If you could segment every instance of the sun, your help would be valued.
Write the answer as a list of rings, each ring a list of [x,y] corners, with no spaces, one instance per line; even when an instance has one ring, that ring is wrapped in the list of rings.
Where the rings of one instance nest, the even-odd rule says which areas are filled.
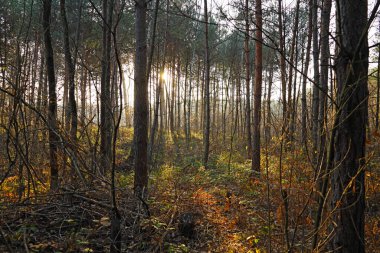
[[[164,82],[170,81],[169,80],[169,74],[167,70],[165,68],[164,70],[161,74],[161,77]]]

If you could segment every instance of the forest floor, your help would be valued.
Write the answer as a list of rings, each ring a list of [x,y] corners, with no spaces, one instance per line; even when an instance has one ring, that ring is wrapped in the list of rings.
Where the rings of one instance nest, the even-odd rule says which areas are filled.
[[[118,189],[118,205],[122,218],[122,247],[124,252],[285,252],[288,246],[295,252],[309,252],[310,244],[313,237],[315,201],[312,169],[304,152],[295,148],[285,157],[281,157],[280,140],[275,140],[279,145],[264,146],[261,174],[252,177],[250,160],[246,159],[244,145],[230,145],[228,140],[222,145],[223,141],[212,143],[210,167],[206,170],[201,163],[201,138],[195,135],[188,144],[184,138],[179,137],[174,145],[170,138],[158,144],[160,148],[154,158],[150,174],[149,195],[146,205],[132,195],[133,175],[131,169],[126,169],[124,163],[129,150],[130,136],[121,138],[127,141],[118,145],[117,156],[119,166],[116,178]],[[0,252],[108,252],[110,243],[109,235],[111,222],[109,218],[111,207],[107,180],[96,180],[89,185],[73,188],[64,188],[53,196],[41,190],[38,196],[17,201],[17,176],[8,178],[1,186],[0,203]],[[367,180],[366,238],[367,252],[380,252],[380,172],[378,155],[372,155],[369,164],[366,176]],[[192,226],[187,234],[181,227],[183,217],[189,218]],[[322,238],[326,238],[328,229],[323,224],[319,233]],[[39,183],[35,186],[45,190],[47,186]],[[379,149],[376,143],[373,147]]]

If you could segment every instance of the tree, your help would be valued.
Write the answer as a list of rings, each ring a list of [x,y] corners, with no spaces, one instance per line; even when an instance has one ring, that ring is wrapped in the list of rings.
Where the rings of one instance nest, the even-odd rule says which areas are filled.
[[[50,189],[54,191],[58,189],[59,184],[58,171],[57,153],[59,140],[57,125],[57,106],[56,83],[55,79],[54,58],[54,54],[52,46],[52,42],[50,30],[50,24],[51,10],[52,0],[44,0],[43,5],[43,22],[45,51],[48,82],[49,105],[48,108],[48,125],[50,156]]]
[[[320,79],[319,72],[319,49],[318,22],[318,0],[313,0],[312,14],[313,34],[313,65],[314,77],[312,105],[312,132],[313,148],[313,152],[314,163],[316,166],[316,155],[314,154],[317,150],[318,144],[318,124],[319,102],[319,77]]]
[[[312,1],[314,0],[309,0],[308,17],[308,28],[307,37],[306,56],[304,66],[303,78],[302,83],[302,95],[301,102],[302,106],[301,125],[302,126],[301,130],[301,137],[302,143],[306,143],[307,137],[307,102],[306,85],[307,75],[309,67],[310,57],[311,46],[312,34],[312,27],[313,29],[312,20]]]
[[[278,30],[279,36],[279,46],[280,62],[279,60],[281,78],[282,102],[282,107],[283,105],[282,112],[283,121],[282,130],[282,134],[286,136],[288,122],[287,124],[287,114],[286,83],[286,70],[285,45],[283,27],[283,21],[282,4],[282,0],[278,0],[278,20],[279,32]]]
[[[147,65],[146,17],[147,9],[147,0],[137,0],[135,6],[136,23],[135,26],[136,46],[135,57],[135,71],[134,94],[134,121],[135,155],[134,168],[135,172],[134,179],[134,190],[136,195],[142,198],[146,196],[148,181],[147,147],[148,137],[148,87],[146,75]]]
[[[77,112],[77,107],[75,97],[75,65],[71,53],[68,24],[66,15],[65,0],[60,0],[60,9],[63,28],[63,37],[64,47],[65,63],[67,67],[68,73],[67,72],[68,77],[69,87],[69,95],[68,108],[67,112],[69,116],[71,125],[70,126],[70,135],[73,146],[75,151],[77,139],[77,125],[78,121]],[[76,162],[76,154],[74,150],[74,153],[72,159],[72,163],[73,163]],[[72,168],[74,165],[72,164]]]
[[[332,156],[333,166],[331,182],[332,188],[332,200],[334,229],[333,238],[331,242],[331,250],[335,252],[365,252],[364,225],[365,193],[365,152],[366,126],[368,111],[368,86],[367,82],[368,68],[367,14],[367,1],[348,0],[339,2],[338,9],[338,38],[339,46],[336,61],[337,95],[337,111],[334,125],[335,135],[333,135],[334,147]]]
[[[209,90],[210,82],[210,67],[209,44],[209,32],[208,17],[207,0],[204,0],[204,11],[205,33],[205,66],[204,89],[204,123],[203,144],[204,148],[203,159],[203,164],[207,169],[208,165],[209,156],[210,134],[210,94]]]
[[[293,66],[297,67],[297,42],[298,36],[299,18],[300,0],[297,0],[296,4],[295,13],[294,23],[293,24],[292,39],[290,51],[290,58],[289,60],[290,64],[288,82],[288,101],[287,120],[289,125],[287,126],[288,128],[288,133],[287,137],[291,142],[293,140],[294,122],[292,115],[294,116],[295,112],[296,111],[291,109],[293,109],[292,102],[292,87],[294,87],[294,92],[296,88],[294,83],[293,85],[293,78],[294,76],[294,82],[297,82],[296,81],[297,73]],[[293,103],[296,103],[295,99],[294,99]],[[295,72],[293,77],[293,70]],[[295,94],[294,93],[294,98],[295,98]]]
[[[379,129],[379,122],[380,104],[380,45],[379,43],[377,50],[378,50],[377,63],[377,77],[376,96],[376,102],[375,107],[376,105],[375,114],[375,130],[378,131]],[[380,20],[379,22],[379,32],[380,30]]]
[[[253,144],[252,167],[252,171],[260,172],[260,133],[261,111],[261,104],[262,82],[262,21],[262,11],[261,0],[256,0],[255,6],[256,24],[257,28],[256,30],[255,53],[255,73],[254,96],[254,100],[253,133]]]
[[[246,121],[247,143],[247,150],[248,156],[249,158],[252,154],[252,147],[251,126],[251,117],[250,96],[250,76],[251,78],[250,71],[250,55],[249,40],[250,36],[249,31],[249,11],[248,0],[245,0],[245,38],[244,43],[245,57],[246,79]]]
[[[100,129],[101,135],[100,154],[101,158],[100,163],[100,170],[101,174],[103,174],[108,171],[109,171],[112,159],[111,147],[112,139],[112,113],[110,77],[110,72],[111,64],[110,66],[111,42],[111,32],[114,0],[103,0],[103,17],[102,52],[102,63],[101,86],[101,118]]]
[[[331,7],[332,3],[331,0],[325,0],[322,10],[321,19],[321,38],[320,42],[321,46],[321,70],[319,102],[319,111],[318,134],[320,139],[319,144],[318,170],[317,178],[318,186],[318,191],[322,193],[318,199],[318,208],[315,221],[315,229],[316,227],[313,243],[313,248],[317,247],[316,246],[318,233],[318,229],[322,213],[322,209],[324,205],[325,200],[324,198],[326,189],[323,186],[323,182],[322,177],[326,177],[329,175],[325,175],[327,147],[326,149],[326,130],[324,130],[325,123],[327,122],[327,104],[328,82],[328,77],[329,45],[329,37],[330,17]]]

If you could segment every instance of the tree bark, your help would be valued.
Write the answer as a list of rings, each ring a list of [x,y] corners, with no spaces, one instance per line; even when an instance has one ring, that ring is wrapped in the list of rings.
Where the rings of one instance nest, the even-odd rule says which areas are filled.
[[[256,24],[257,28],[256,30],[255,51],[255,74],[254,97],[254,115],[253,122],[254,120],[253,129],[253,143],[252,166],[252,172],[260,172],[260,149],[261,151],[260,142],[260,133],[261,111],[261,104],[262,82],[262,9],[261,0],[256,0],[255,5]]]
[[[111,102],[110,71],[111,37],[111,33],[113,10],[113,0],[103,0],[103,31],[102,54],[102,64],[101,87],[101,92],[100,96],[101,104],[101,115],[100,130],[101,134],[100,153],[100,173],[103,174],[110,170],[112,159],[111,147],[112,139],[112,119],[113,115]]]
[[[334,235],[331,241],[331,250],[335,252],[365,252],[364,225],[365,193],[365,153],[366,125],[368,114],[368,61],[367,20],[367,5],[366,1],[347,0],[338,2],[338,25],[340,33],[338,39],[340,46],[336,61],[337,93],[337,107],[334,142],[333,165],[331,182],[332,188],[332,201],[333,213]]]
[[[314,0],[309,0],[309,4],[308,23],[308,30],[306,52],[305,64],[304,68],[302,84],[302,88],[301,103],[302,107],[301,118],[301,137],[302,143],[306,143],[307,137],[307,102],[306,85],[308,70],[309,69],[310,55],[311,48],[312,30],[313,26],[312,21],[312,1]]]
[[[82,66],[81,73],[82,71],[81,76],[81,117],[80,115],[81,120],[80,121],[83,126],[85,125],[86,113],[86,97],[87,79],[87,70],[85,70]]]
[[[293,105],[292,104],[292,96],[293,74],[293,69],[294,71],[294,81],[296,81],[296,77],[297,73],[293,66],[297,67],[297,48],[298,30],[299,16],[300,0],[297,0],[296,4],[295,15],[293,26],[292,36],[292,40],[290,52],[290,62],[288,84],[288,103],[287,108],[288,108],[287,112],[288,132],[288,140],[291,141],[293,140],[292,123],[292,114],[295,114],[296,112],[292,110]],[[293,101],[294,104],[297,101]]]
[[[283,120],[282,127],[282,134],[286,136],[287,128],[287,109],[286,88],[286,72],[285,51],[285,46],[283,30],[283,21],[282,4],[282,0],[278,0],[278,12],[279,34],[279,42],[280,46],[279,50],[280,56],[280,66],[281,78],[282,100],[282,106],[283,104],[282,113]]]
[[[312,109],[312,131],[313,151],[312,153],[315,166],[317,162],[315,151],[316,153],[318,146],[318,124],[319,102],[319,87],[320,83],[319,78],[320,78],[319,71],[319,51],[318,22],[318,0],[313,0],[312,14],[313,32],[313,58],[314,80],[313,88]]]
[[[68,82],[69,88],[69,95],[67,107],[67,112],[68,116],[67,116],[70,120],[70,136],[73,149],[72,166],[76,159],[76,153],[75,149],[77,141],[77,126],[78,122],[77,111],[77,107],[75,97],[75,67],[74,62],[71,55],[70,43],[68,25],[66,13],[65,0],[60,0],[60,10],[63,29],[63,37],[64,47],[65,63],[67,67]]]
[[[272,93],[273,77],[274,68],[273,65],[273,60],[270,65],[270,67],[268,77],[268,83],[267,100],[266,107],[267,107],[266,111],[267,115],[266,117],[267,121],[266,123],[265,130],[266,140],[270,140],[271,138],[271,127],[272,123],[271,108],[271,97]]]
[[[50,24],[51,10],[52,0],[44,0],[43,5],[43,20],[44,38],[45,48],[46,64],[48,80],[48,92],[49,96],[48,107],[48,126],[50,157],[50,189],[54,191],[58,190],[59,184],[58,173],[59,169],[58,168],[57,155],[59,139],[57,125],[57,102],[56,87],[54,67],[54,55],[52,46],[52,42],[50,30]]]
[[[249,11],[248,0],[245,0],[245,39],[244,43],[245,57],[246,79],[246,121],[247,149],[247,155],[249,159],[252,155],[252,147],[251,126],[251,117],[250,96],[250,58],[249,37]]]
[[[134,179],[134,190],[136,195],[142,198],[146,197],[148,182],[147,146],[148,132],[148,86],[146,77],[147,63],[147,47],[146,40],[147,34],[146,24],[147,4],[146,0],[137,0],[135,3],[135,13],[136,17],[135,32],[136,40],[135,63],[134,101],[134,127],[135,149],[135,155],[134,168],[135,172]]]
[[[320,136],[319,150],[321,159],[325,159],[325,150],[326,131],[324,131],[324,125],[327,120],[327,103],[328,85],[329,59],[330,55],[329,46],[329,37],[330,17],[332,2],[331,0],[324,0],[324,2],[321,17],[321,57],[320,85],[319,100],[319,121],[318,132]]]
[[[378,52],[377,73],[377,79],[376,96],[376,103],[375,120],[375,130],[378,131],[379,129],[379,124],[380,100],[380,44],[378,47]],[[379,27],[380,25],[380,20],[379,22]]]
[[[204,99],[204,123],[203,144],[204,148],[203,159],[203,164],[207,169],[208,165],[209,156],[210,128],[210,96],[209,92],[210,78],[210,68],[209,45],[209,36],[208,15],[207,0],[204,0],[204,10],[205,32],[205,66]]]

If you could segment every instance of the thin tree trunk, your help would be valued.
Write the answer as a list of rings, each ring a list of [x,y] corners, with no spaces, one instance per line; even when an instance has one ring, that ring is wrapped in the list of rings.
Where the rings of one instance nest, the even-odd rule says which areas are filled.
[[[67,73],[68,77],[69,93],[69,100],[67,106],[67,116],[70,120],[70,136],[73,149],[73,157],[71,157],[71,163],[72,169],[76,160],[76,150],[77,136],[76,138],[77,130],[77,123],[78,125],[77,116],[77,107],[75,97],[75,66],[71,54],[70,48],[68,24],[66,14],[65,0],[60,0],[60,7],[61,17],[63,28],[63,37],[64,47],[65,63],[67,67],[68,72]]]
[[[181,65],[180,58],[178,58],[177,69],[177,131],[179,131],[181,127],[181,114],[180,93],[180,76],[181,78],[180,65]]]
[[[261,149],[260,144],[260,132],[261,110],[261,104],[262,82],[262,11],[261,0],[256,0],[255,5],[256,24],[257,28],[256,30],[255,51],[255,74],[254,97],[254,113],[253,136],[253,143],[252,166],[252,171],[256,172],[260,172],[260,153]]]
[[[175,59],[174,57],[172,61],[171,72],[172,82],[171,93],[170,108],[171,106],[170,113],[170,130],[172,134],[172,137],[175,133],[175,128],[174,115],[175,105],[176,91],[175,72]]]
[[[377,71],[377,80],[376,97],[376,104],[375,121],[375,130],[378,131],[379,129],[379,121],[380,97],[380,44],[378,47],[378,54]],[[380,29],[380,19],[379,21],[379,31]]]
[[[326,131],[324,131],[324,125],[327,120],[327,102],[328,84],[329,60],[330,56],[329,45],[329,37],[330,17],[332,2],[331,0],[324,0],[324,2],[321,17],[321,63],[320,80],[320,84],[321,88],[319,94],[319,130],[318,132],[320,136],[320,146],[319,148],[320,156],[325,157],[324,152],[325,149]],[[325,158],[321,158],[321,159],[325,160]]]
[[[289,122],[288,137],[291,142],[293,139],[291,123],[292,114],[296,113],[290,109],[292,109],[292,94],[293,77],[293,73],[294,67],[297,68],[297,60],[293,59],[297,58],[296,54],[298,53],[296,51],[298,35],[299,12],[300,4],[300,0],[297,0],[295,12],[295,16],[292,34],[293,32],[292,38],[292,42],[290,52],[290,65],[289,69],[288,88],[288,100],[287,121]],[[296,76],[297,72],[295,71],[294,71]],[[294,101],[293,101],[294,104],[296,102]],[[296,77],[294,77],[295,81]]]
[[[128,127],[130,126],[129,116],[129,112],[128,95],[126,82],[123,74],[122,77],[122,85],[124,105],[125,122],[125,126]]]
[[[245,39],[244,44],[245,54],[246,82],[246,118],[245,116],[246,124],[247,146],[247,156],[249,159],[252,155],[252,147],[251,126],[251,117],[250,96],[250,58],[249,37],[249,1],[245,0]]]
[[[58,173],[59,169],[58,168],[57,155],[59,139],[57,125],[57,101],[54,62],[51,34],[50,31],[50,21],[52,0],[44,0],[43,5],[43,23],[44,35],[45,51],[47,71],[48,80],[49,98],[48,121],[48,125],[50,156],[50,189],[54,191],[58,190],[59,184]]]
[[[187,107],[187,131],[186,135],[187,139],[186,138],[187,144],[188,145],[189,145],[191,137],[191,104],[192,98],[191,100],[192,94],[192,65],[190,62],[190,68],[189,85],[189,92]]]
[[[306,85],[308,70],[309,69],[310,55],[311,48],[312,30],[313,26],[312,21],[312,1],[314,0],[309,0],[309,4],[308,25],[308,34],[306,52],[305,66],[304,68],[302,86],[302,93],[301,102],[302,106],[301,125],[301,137],[302,143],[306,143],[307,137],[307,102]]]
[[[210,68],[209,45],[209,36],[208,15],[208,11],[207,0],[204,0],[204,9],[205,31],[205,71],[204,94],[204,125],[203,144],[204,148],[203,159],[203,164],[206,168],[208,167],[209,153],[210,131],[210,96],[209,92],[210,78]]]
[[[135,29],[136,41],[135,64],[134,104],[134,125],[135,147],[135,155],[134,168],[135,172],[134,181],[134,188],[135,194],[141,198],[145,198],[146,197],[148,182],[147,146],[148,132],[148,87],[146,77],[147,63],[146,26],[147,4],[146,0],[138,0],[135,2],[136,20]]]
[[[314,79],[313,89],[312,110],[312,130],[313,150],[313,154],[314,164],[316,165],[317,161],[315,153],[317,151],[318,143],[318,124],[319,102],[319,87],[320,83],[319,78],[320,78],[319,71],[319,46],[318,39],[319,41],[318,32],[318,0],[313,0],[312,14],[313,32],[313,57]]]
[[[269,72],[268,81],[268,85],[267,104],[267,120],[265,129],[266,133],[266,139],[269,140],[271,139],[271,126],[272,122],[271,111],[271,97],[272,93],[273,77],[274,68],[273,66],[273,62],[271,62]]]
[[[187,139],[187,108],[186,110],[187,102],[187,95],[188,77],[188,73],[189,59],[186,60],[185,71],[184,89],[183,98],[183,123],[184,121],[183,128],[185,136],[186,141]]]
[[[279,31],[280,57],[280,66],[281,78],[282,100],[282,107],[283,105],[282,112],[283,121],[282,128],[282,134],[286,136],[287,126],[287,117],[286,86],[286,75],[285,54],[285,50],[283,30],[283,21],[282,4],[282,0],[278,0],[278,15]]]
[[[195,111],[195,115],[197,115],[197,117],[195,119],[195,124],[197,131],[200,129],[199,126],[199,119],[198,115],[199,111],[199,96],[200,82],[201,64],[200,58],[198,58],[197,76],[197,85],[196,100]]]
[[[325,0],[323,6],[321,17],[321,68],[319,99],[318,132],[319,137],[319,141],[317,167],[318,172],[316,177],[317,181],[318,192],[323,192],[323,178],[329,176],[323,172],[325,172],[327,158],[326,135],[327,129],[324,129],[325,122],[327,122],[327,104],[328,82],[328,75],[329,67],[328,69],[329,57],[329,34],[330,16],[332,1],[330,0]],[[313,240],[313,249],[316,248],[318,240],[318,230],[322,216],[322,213],[325,201],[324,194],[318,194],[318,207],[315,219],[315,232]]]
[[[82,72],[81,77],[81,120],[80,120],[82,125],[84,126],[85,125],[86,113],[86,98],[87,78],[87,70],[84,70],[83,66],[81,69]]]
[[[113,114],[112,109],[110,89],[110,71],[111,67],[110,63],[111,45],[111,32],[114,0],[103,0],[103,32],[102,55],[102,65],[101,88],[101,95],[100,93],[101,101],[101,118],[100,127],[101,133],[100,156],[100,173],[103,174],[110,170],[110,167],[112,159],[111,147],[112,139],[112,120]]]

